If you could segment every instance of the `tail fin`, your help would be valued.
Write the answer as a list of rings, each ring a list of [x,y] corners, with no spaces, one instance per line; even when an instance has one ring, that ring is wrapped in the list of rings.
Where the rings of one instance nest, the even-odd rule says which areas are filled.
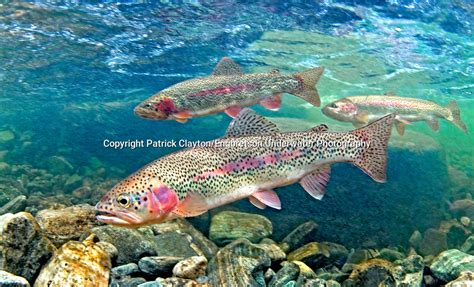
[[[297,73],[294,75],[298,80],[302,82],[303,88],[299,87],[298,90],[293,91],[289,92],[305,100],[315,106],[320,107],[320,98],[317,89],[314,87],[319,80],[324,70],[324,67],[317,67],[301,72]]]
[[[366,139],[368,144],[365,148],[365,150],[352,162],[361,169],[374,180],[381,183],[386,181],[386,169],[387,149],[388,141],[390,137],[392,128],[392,124],[395,118],[396,114],[390,114],[359,129],[350,132],[358,137]]]
[[[452,119],[450,120],[453,124],[466,133],[467,133],[467,128],[464,122],[461,120],[460,115],[460,110],[456,102],[457,101],[451,100],[446,107],[451,113],[452,117]]]

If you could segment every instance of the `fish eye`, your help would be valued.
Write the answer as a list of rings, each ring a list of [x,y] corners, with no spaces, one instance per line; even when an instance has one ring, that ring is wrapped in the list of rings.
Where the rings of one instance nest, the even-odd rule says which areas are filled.
[[[338,107],[336,103],[333,103],[329,105],[331,106],[329,107],[333,108],[337,108]]]
[[[131,203],[130,197],[127,195],[126,195],[123,194],[118,196],[117,201],[119,205],[125,208],[129,207]]]
[[[151,108],[152,106],[152,104],[150,103],[148,103],[143,106],[146,108]]]

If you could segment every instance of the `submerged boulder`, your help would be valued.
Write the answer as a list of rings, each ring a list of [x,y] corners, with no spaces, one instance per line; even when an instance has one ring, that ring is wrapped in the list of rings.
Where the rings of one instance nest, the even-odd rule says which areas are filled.
[[[452,281],[445,285],[445,287],[465,287],[474,286],[474,271],[463,271],[457,279]]]
[[[70,240],[78,240],[83,233],[98,225],[98,223],[95,218],[96,214],[94,207],[87,204],[83,204],[60,209],[48,209],[39,211],[36,216],[38,223],[46,235],[56,246],[60,246]]]
[[[104,241],[110,243],[117,248],[118,252],[117,260],[117,264],[137,263],[140,258],[147,256],[153,256],[157,254],[157,244],[152,232],[148,229],[132,229],[107,225],[108,226],[100,226],[92,228],[90,232],[96,234],[100,241]]]
[[[158,236],[165,233],[171,232],[175,232],[184,233],[190,235],[192,239],[190,245],[196,246],[203,254],[209,261],[217,252],[219,248],[210,240],[192,225],[184,219],[179,218],[172,221],[153,225],[152,228],[154,234]]]
[[[29,283],[25,278],[0,270],[0,287],[30,287]]]
[[[48,263],[42,270],[36,281],[34,286],[39,287],[47,286],[50,287],[72,287],[76,286],[93,287],[107,287],[108,283],[111,266],[111,260],[105,251],[101,249],[98,245],[93,242],[95,235],[91,235],[82,242],[71,241],[60,247]]]
[[[15,214],[7,214],[0,217],[0,269],[1,269],[25,278],[32,284],[39,273],[41,268],[48,260],[52,255],[55,249],[54,245],[51,242],[43,233],[39,225],[30,213],[22,212]]]
[[[443,252],[436,257],[433,261],[430,267],[431,270],[436,277],[446,282],[454,280],[460,276],[462,272],[466,271],[470,271],[474,270],[474,256],[465,253],[459,250],[455,249],[451,249]]]
[[[270,236],[273,230],[271,222],[265,217],[260,215],[233,211],[225,211],[219,213],[212,218],[209,234],[209,238],[217,244],[221,246],[240,238],[244,238],[254,243],[258,242],[264,238]]]
[[[181,261],[176,264],[173,269],[173,275],[177,277],[188,279],[195,279],[201,276],[204,276],[205,274],[208,262],[205,256],[194,256],[189,258],[188,258]]]
[[[220,250],[216,255],[209,263],[207,270],[210,286],[265,286],[265,281],[263,271],[263,269],[270,266],[271,260],[264,250],[256,246],[246,239],[239,239],[229,244]]]
[[[349,253],[347,249],[343,246],[339,244],[328,242],[324,242],[320,243],[316,242],[311,242],[295,250],[288,255],[288,260],[293,261],[295,260],[304,262],[306,264],[315,269],[328,267],[334,264],[335,265],[341,264],[345,262],[347,258]]]
[[[161,256],[151,256],[149,257],[144,257],[139,260],[138,265],[140,270],[144,273],[157,276],[157,275],[164,276],[170,275],[172,270],[175,265],[183,259],[183,257]]]
[[[280,246],[284,252],[288,252],[300,247],[304,244],[308,243],[308,240],[314,239],[314,234],[317,232],[318,226],[314,221],[310,220],[302,224],[297,227],[292,231],[280,242]]]

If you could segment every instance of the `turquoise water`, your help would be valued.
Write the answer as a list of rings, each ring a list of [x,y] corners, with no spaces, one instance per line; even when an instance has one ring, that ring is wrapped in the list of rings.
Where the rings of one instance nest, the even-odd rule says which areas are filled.
[[[441,221],[457,217],[449,211],[447,202],[473,197],[474,189],[474,121],[474,78],[473,5],[466,1],[325,1],[310,3],[279,1],[264,1],[257,4],[247,1],[164,1],[154,4],[131,1],[118,2],[110,1],[15,1],[0,4],[0,160],[1,206],[22,193],[28,197],[26,209],[33,212],[54,204],[95,203],[114,184],[150,161],[172,152],[178,148],[157,148],[115,149],[104,147],[104,140],[209,140],[222,136],[231,120],[224,113],[191,120],[187,123],[148,121],[133,115],[133,107],[156,92],[180,81],[209,74],[221,57],[230,56],[248,72],[263,72],[276,68],[285,74],[324,65],[326,70],[318,85],[323,105],[345,96],[394,92],[398,95],[432,100],[443,106],[455,99],[461,108],[461,115],[470,133],[466,135],[446,121],[441,121],[440,132],[434,133],[424,122],[411,125],[403,138],[393,134],[389,155],[387,184],[376,184],[354,167],[347,164],[335,164],[326,197],[321,201],[315,201],[298,186],[294,185],[276,190],[282,199],[283,211],[257,210],[245,200],[213,211],[230,209],[264,214],[273,221],[275,237],[282,237],[299,223],[311,218],[319,223],[321,239],[334,241],[353,246],[407,246],[411,232],[438,226]],[[255,110],[271,119],[287,130],[301,130],[324,122],[334,129],[349,129],[353,127],[325,117],[320,110],[291,95],[285,95],[280,112],[272,112],[257,106]],[[192,221],[205,231],[208,217],[202,216]],[[90,194],[77,191],[82,186],[90,186]]]

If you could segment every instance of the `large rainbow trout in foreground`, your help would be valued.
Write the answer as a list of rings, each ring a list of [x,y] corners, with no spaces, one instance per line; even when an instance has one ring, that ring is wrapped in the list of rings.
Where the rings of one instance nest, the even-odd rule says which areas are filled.
[[[269,73],[244,74],[239,66],[229,58],[223,58],[216,66],[211,76],[183,81],[159,92],[137,106],[134,111],[138,116],[149,119],[164,120],[169,119],[184,123],[190,118],[207,115],[224,111],[231,117],[235,117],[243,107],[249,106],[259,103],[266,108],[272,110],[278,110],[281,104],[281,93],[289,93],[297,96],[316,106],[320,107],[320,98],[315,86],[322,74],[324,69],[319,67],[290,75],[284,75],[275,70]]]
[[[330,165],[337,162],[347,162],[352,163],[360,168],[377,182],[385,182],[387,145],[394,115],[388,115],[362,128],[349,132],[329,132],[324,124],[303,132],[280,133],[273,123],[255,113],[249,109],[243,109],[230,125],[224,137],[207,143],[202,147],[186,149],[161,158],[147,165],[113,187],[95,207],[101,214],[97,218],[105,223],[132,227],[159,222],[178,217],[187,217],[200,215],[210,209],[247,197],[252,204],[259,208],[270,207],[281,210],[281,204],[277,195],[272,189],[298,182],[309,194],[318,199],[323,197],[330,173]]]
[[[439,124],[438,119],[445,119],[452,123],[467,134],[467,127],[462,121],[460,115],[460,111],[455,101],[450,101],[446,107],[442,107],[435,103],[430,101],[420,99],[395,96],[392,92],[384,95],[352,96],[337,100],[325,106],[322,110],[325,115],[332,118],[340,121],[353,123],[356,127],[365,125],[385,115],[392,113],[396,113],[395,124],[397,130],[400,135],[404,134],[405,125],[409,124],[416,121],[426,121],[433,131],[439,131]]]

